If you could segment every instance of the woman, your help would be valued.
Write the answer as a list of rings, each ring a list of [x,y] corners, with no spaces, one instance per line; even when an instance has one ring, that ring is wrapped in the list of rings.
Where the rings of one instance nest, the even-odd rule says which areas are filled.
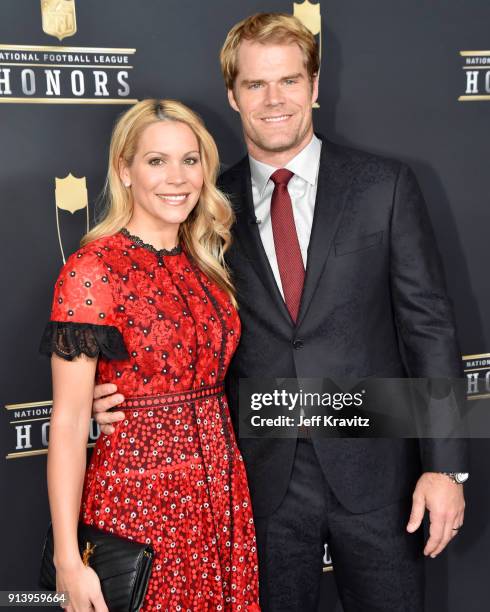
[[[232,284],[223,262],[233,216],[227,199],[214,187],[219,164],[216,145],[198,117],[180,102],[145,100],[135,105],[118,120],[112,136],[107,184],[108,207],[105,219],[83,238],[81,249],[69,258],[56,283],[51,318],[42,341],[41,351],[52,354],[53,399],[48,460],[48,489],[53,526],[58,590],[69,591],[73,610],[106,610],[96,573],[81,562],[76,539],[77,520],[135,541],[151,543],[156,552],[143,610],[258,610],[257,567],[254,528],[244,466],[235,441],[223,389],[223,378],[240,336]],[[99,436],[85,474],[85,454],[94,384],[116,380],[124,399],[125,419],[115,425],[115,434]]]

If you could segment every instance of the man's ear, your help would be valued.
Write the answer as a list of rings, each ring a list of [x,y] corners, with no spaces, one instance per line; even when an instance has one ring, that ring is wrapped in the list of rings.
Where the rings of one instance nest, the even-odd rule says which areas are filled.
[[[317,101],[318,97],[319,89],[319,74],[316,74],[313,79],[312,82],[312,104],[313,104]]]
[[[230,105],[236,112],[240,112],[235,97],[233,90],[234,89],[228,89],[227,92],[228,100]]]

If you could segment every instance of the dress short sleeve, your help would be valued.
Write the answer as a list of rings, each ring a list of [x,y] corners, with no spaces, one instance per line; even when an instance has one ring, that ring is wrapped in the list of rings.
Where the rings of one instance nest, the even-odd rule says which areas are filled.
[[[61,357],[71,361],[82,353],[94,358],[100,354],[109,359],[127,359],[128,355],[123,338],[115,323],[115,303],[110,274],[101,257],[102,253],[82,249],[70,257],[62,269],[56,282],[55,287],[50,320],[45,329],[40,343],[40,352],[49,355],[54,352]]]

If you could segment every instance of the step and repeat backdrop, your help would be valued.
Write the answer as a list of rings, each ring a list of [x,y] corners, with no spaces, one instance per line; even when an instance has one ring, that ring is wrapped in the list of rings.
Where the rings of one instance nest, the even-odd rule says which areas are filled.
[[[335,141],[404,160],[412,166],[424,191],[441,250],[458,323],[470,404],[490,412],[490,290],[488,277],[490,98],[490,6],[487,0],[431,2],[332,0],[293,2],[286,0],[144,0],[1,0],[0,5],[0,79],[1,319],[1,507],[2,533],[0,589],[36,589],[42,541],[49,518],[45,473],[51,403],[49,360],[37,355],[38,342],[49,314],[53,283],[62,264],[97,217],[99,196],[103,184],[111,129],[116,116],[144,97],[177,97],[200,113],[219,145],[223,168],[235,163],[244,153],[238,116],[229,108],[218,62],[219,49],[231,25],[258,10],[295,13],[319,39],[322,56],[319,103],[314,111],[316,130]],[[471,478],[466,486],[467,508],[465,527],[446,553],[427,563],[427,609],[431,612],[482,612],[490,608],[490,533],[489,440],[471,440]],[[335,571],[326,546],[321,611],[340,612],[334,581]],[[99,433],[93,422],[88,447],[92,447]]]

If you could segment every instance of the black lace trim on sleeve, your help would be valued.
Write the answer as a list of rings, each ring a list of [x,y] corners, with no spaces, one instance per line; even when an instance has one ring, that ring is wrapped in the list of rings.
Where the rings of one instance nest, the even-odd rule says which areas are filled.
[[[108,359],[117,360],[127,359],[129,356],[122,336],[119,330],[113,326],[68,322],[61,322],[51,321],[46,325],[39,348],[40,353],[50,355],[54,352],[59,356],[70,361],[82,353],[90,357],[95,357],[101,354]]]

